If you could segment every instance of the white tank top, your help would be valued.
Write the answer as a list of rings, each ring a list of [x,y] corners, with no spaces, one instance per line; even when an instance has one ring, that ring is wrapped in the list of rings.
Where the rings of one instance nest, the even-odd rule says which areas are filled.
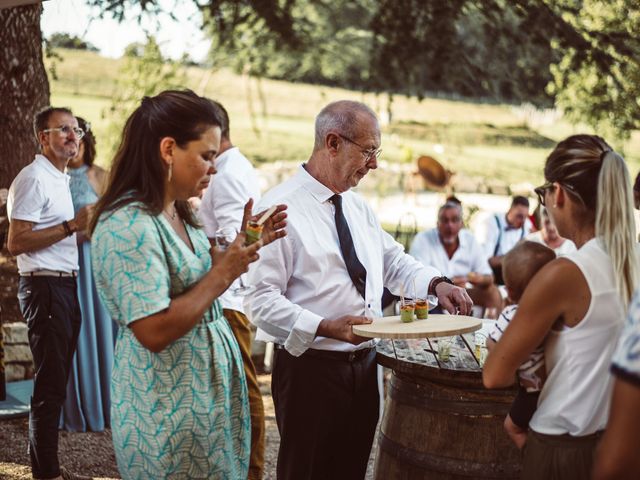
[[[613,270],[610,258],[596,239],[592,239],[577,251],[564,257],[577,265],[585,278],[591,293],[591,301],[585,317],[575,327],[549,333],[545,343],[545,360],[548,376],[539,398],[538,408],[529,424],[536,432],[553,435],[569,434],[575,436],[589,435],[605,428],[607,424],[613,381],[609,370],[613,353],[624,322],[625,315],[623,305],[615,287]]]

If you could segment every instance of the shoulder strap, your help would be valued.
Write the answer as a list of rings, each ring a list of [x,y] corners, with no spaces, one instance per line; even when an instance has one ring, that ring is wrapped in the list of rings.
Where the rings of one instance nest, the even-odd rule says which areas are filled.
[[[496,244],[494,250],[493,256],[497,256],[500,246],[502,234],[502,230],[499,219],[498,215],[494,215],[494,219],[498,228],[498,236]]]

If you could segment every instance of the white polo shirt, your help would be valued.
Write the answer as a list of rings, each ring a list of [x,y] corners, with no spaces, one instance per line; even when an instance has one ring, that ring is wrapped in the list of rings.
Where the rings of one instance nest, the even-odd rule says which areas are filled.
[[[7,202],[7,213],[10,220],[21,220],[35,223],[34,230],[41,230],[75,218],[69,183],[70,177],[56,168],[45,156],[38,154],[32,163],[21,170],[10,186]],[[18,255],[17,260],[19,273],[23,274],[42,269],[69,272],[78,269],[78,254],[75,233],[43,249]]]
[[[459,246],[450,259],[440,239],[438,229],[434,228],[417,234],[412,243],[409,253],[424,265],[434,267],[448,277],[463,276],[471,272],[475,272],[484,275],[492,273],[488,260],[479,244],[469,230],[461,229],[458,235],[459,241]]]
[[[241,153],[236,146],[225,151],[215,159],[215,167],[217,172],[212,178],[208,188],[204,193],[198,212],[198,216],[206,234],[210,238],[214,238],[216,231],[226,227],[239,229],[243,218],[244,206],[249,199],[253,198],[255,206],[260,199],[259,180],[254,168],[248,159]],[[232,293],[239,285],[239,279],[234,282],[219,298],[223,308],[234,310],[244,314],[243,297]],[[254,208],[254,212],[258,211]]]

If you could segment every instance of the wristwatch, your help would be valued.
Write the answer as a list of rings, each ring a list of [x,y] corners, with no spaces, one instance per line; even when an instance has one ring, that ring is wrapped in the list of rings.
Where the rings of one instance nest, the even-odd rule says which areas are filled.
[[[431,280],[428,290],[428,294],[431,295],[436,295],[436,288],[439,284],[444,282],[449,284],[454,285],[454,282],[452,280],[445,276],[441,276],[439,277],[435,277],[435,278]]]
[[[75,232],[75,230],[71,228],[70,224],[66,220],[62,222],[63,227],[65,231],[66,236],[68,237],[74,234]]]

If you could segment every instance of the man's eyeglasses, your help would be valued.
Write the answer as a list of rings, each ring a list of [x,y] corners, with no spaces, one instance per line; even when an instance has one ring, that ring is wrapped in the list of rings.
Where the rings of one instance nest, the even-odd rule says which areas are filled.
[[[79,140],[83,138],[85,134],[84,130],[78,127],[72,127],[68,125],[64,125],[62,126],[43,130],[44,133],[54,132],[58,132],[67,138],[72,131]]]
[[[547,190],[554,188],[554,183],[557,183],[565,188],[572,194],[577,197],[580,202],[584,204],[584,202],[581,196],[578,192],[575,187],[567,183],[561,182],[552,182],[548,181],[533,190],[537,194],[540,205],[545,206],[545,195]]]
[[[361,149],[361,153],[363,156],[366,162],[370,161],[374,156],[376,160],[381,156],[382,150],[381,148],[367,148],[363,146],[346,136],[339,133],[336,133],[339,137],[353,144]]]

